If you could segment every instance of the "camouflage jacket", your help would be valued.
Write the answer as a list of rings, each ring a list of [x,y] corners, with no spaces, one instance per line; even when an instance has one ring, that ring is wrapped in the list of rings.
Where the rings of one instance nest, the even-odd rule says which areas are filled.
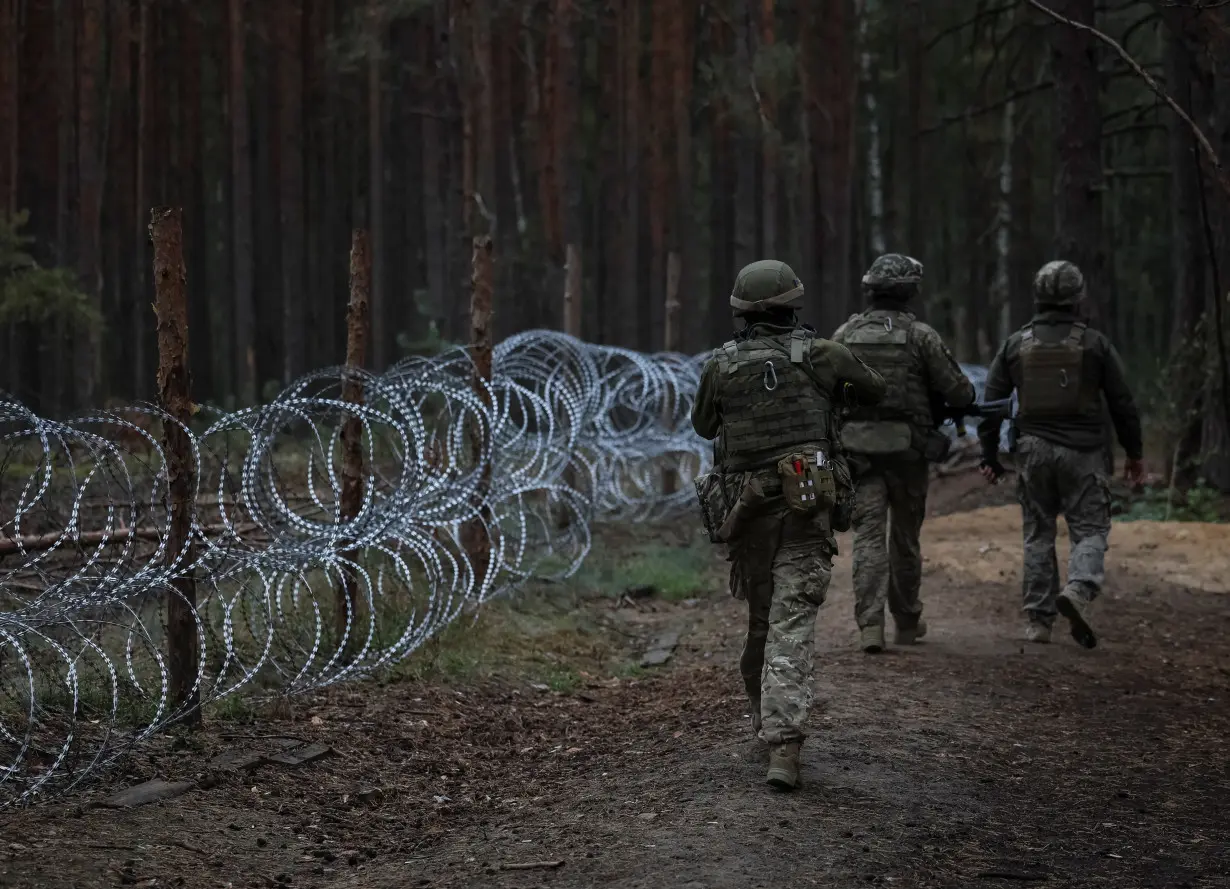
[[[875,301],[866,312],[853,316],[832,335],[835,342],[843,343],[850,325],[858,319],[883,318],[900,326],[909,323],[908,348],[914,360],[908,380],[899,393],[891,393],[882,406],[853,411],[849,419],[880,419],[885,408],[906,418],[923,433],[935,425],[932,408],[937,398],[951,406],[960,408],[970,405],[976,398],[975,389],[937,332],[924,322],[920,321],[899,302]]]

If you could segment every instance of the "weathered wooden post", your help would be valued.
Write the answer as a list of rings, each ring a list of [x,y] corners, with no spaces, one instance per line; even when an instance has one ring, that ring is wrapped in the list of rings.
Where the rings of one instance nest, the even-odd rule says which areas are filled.
[[[493,349],[491,328],[494,273],[493,262],[493,241],[490,235],[480,235],[473,238],[470,349],[474,375],[473,386],[478,399],[487,407],[492,407],[490,383],[493,375]],[[485,502],[490,490],[494,452],[487,447],[490,458],[481,466],[478,496],[484,501],[479,517],[469,523],[463,541],[475,571],[476,583],[481,590],[490,566],[491,544],[489,525],[493,515]],[[476,460],[481,459],[484,449],[484,437],[491,432],[488,422],[477,420],[468,429],[471,452]]]
[[[681,304],[679,295],[682,273],[681,258],[679,252],[671,251],[667,258],[667,269],[666,292],[664,311],[664,349],[668,352],[679,352],[681,347],[682,332],[680,321]],[[679,482],[677,473],[670,466],[663,468],[662,481],[664,494],[673,494],[678,490]],[[674,421],[674,405],[672,400],[668,398],[663,402],[662,417],[664,427],[669,427]]]
[[[368,230],[357,229],[352,232],[350,259],[350,288],[347,312],[347,340],[346,363],[343,380],[343,401],[358,406],[364,405],[365,397],[361,373],[366,364],[370,326],[370,304],[372,269],[372,257]],[[358,413],[351,413],[344,422],[341,434],[342,460],[342,487],[339,506],[339,521],[351,521],[359,515],[364,495],[363,457],[362,446],[363,425]],[[357,571],[345,568],[336,592],[335,609],[335,640],[340,645],[345,634],[348,613],[353,626],[357,621],[359,610],[358,582]],[[356,548],[344,553],[346,560],[357,561],[360,553]]]
[[[195,471],[191,441],[186,429],[195,411],[191,398],[186,271],[183,255],[182,208],[161,207],[152,209],[148,230],[153,247],[156,328],[159,359],[157,378],[159,402],[168,419],[164,420],[163,443],[168,476],[168,492],[171,520],[166,549],[167,565],[182,564],[173,582],[175,593],[168,602],[167,621],[168,659],[171,703],[186,709],[184,722],[194,727],[200,723],[199,698],[200,654],[196,606],[195,580],[191,569],[195,553],[191,537],[194,505]]]

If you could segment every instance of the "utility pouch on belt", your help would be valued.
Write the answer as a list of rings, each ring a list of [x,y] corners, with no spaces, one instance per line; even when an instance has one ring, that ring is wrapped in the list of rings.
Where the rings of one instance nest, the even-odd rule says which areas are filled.
[[[762,484],[754,475],[749,475],[742,487],[736,500],[717,532],[720,542],[727,542],[733,540],[738,534],[746,518],[766,499]]]
[[[730,511],[725,492],[721,473],[715,469],[696,478],[695,486],[701,511],[703,524],[710,543],[720,543],[725,542],[717,535]]]
[[[923,438],[921,450],[925,460],[930,463],[938,463],[944,461],[951,453],[952,440],[940,430],[928,430]]]
[[[826,457],[821,451],[809,453],[797,453],[789,455],[778,462],[777,469],[782,486],[784,499],[791,510],[801,514],[810,515],[823,510],[829,510],[836,504],[836,487],[833,472]]]

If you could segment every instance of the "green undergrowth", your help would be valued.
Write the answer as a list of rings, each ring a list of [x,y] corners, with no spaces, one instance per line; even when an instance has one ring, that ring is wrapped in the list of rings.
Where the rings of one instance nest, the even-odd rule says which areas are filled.
[[[1127,497],[1116,497],[1113,506],[1116,520],[1125,522],[1145,520],[1158,521],[1221,523],[1230,519],[1227,497],[1200,479],[1196,485],[1186,490],[1178,489],[1172,490],[1164,486],[1148,487],[1141,492]]]

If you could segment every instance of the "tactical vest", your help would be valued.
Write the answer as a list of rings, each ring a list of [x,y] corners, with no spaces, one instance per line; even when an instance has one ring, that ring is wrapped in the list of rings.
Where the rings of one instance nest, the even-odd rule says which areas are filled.
[[[1019,355],[1021,379],[1018,389],[1019,405],[1018,414],[1019,420],[1050,419],[1101,413],[1100,394],[1096,380],[1084,380],[1085,350],[1083,340],[1087,324],[1075,321],[1066,337],[1056,343],[1046,343],[1037,338],[1031,324],[1023,330]]]
[[[738,471],[774,466],[778,458],[792,449],[810,446],[831,455],[833,419],[831,401],[804,368],[803,363],[810,351],[812,336],[806,331],[796,328],[787,340],[781,336],[756,337],[742,342],[729,341],[718,351],[724,469]]]
[[[842,439],[844,447],[853,453],[883,456],[906,453],[933,424],[927,385],[915,352],[910,346],[910,332],[915,320],[907,313],[877,312],[851,316],[841,341],[856,357],[881,374],[886,384],[885,397],[878,405],[857,408],[843,426]]]

